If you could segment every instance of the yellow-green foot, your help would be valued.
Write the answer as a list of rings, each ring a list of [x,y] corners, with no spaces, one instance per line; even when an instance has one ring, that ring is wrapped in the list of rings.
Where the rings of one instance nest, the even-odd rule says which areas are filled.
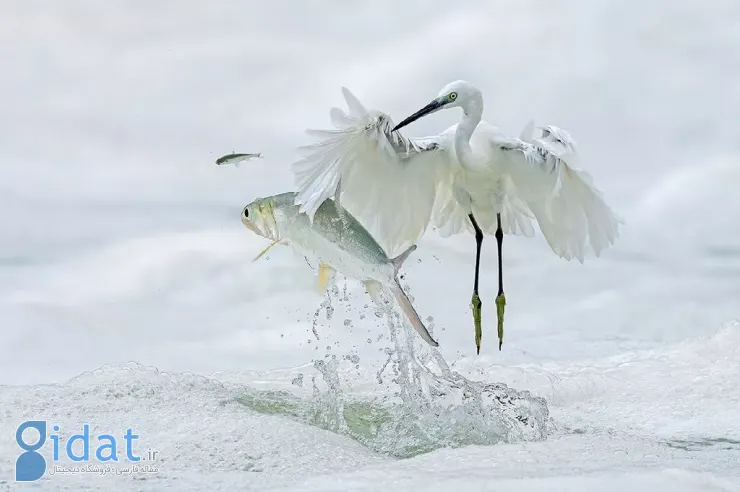
[[[505,295],[502,293],[497,297],[495,301],[497,313],[497,318],[498,322],[497,324],[498,330],[499,346],[499,350],[501,350],[503,340],[504,326],[503,328],[504,320],[504,314],[506,302]]]
[[[472,297],[472,306],[474,322],[475,330],[475,342],[477,350],[477,354],[480,354],[480,349],[482,336],[481,317],[481,309],[482,303],[477,293],[474,293]]]

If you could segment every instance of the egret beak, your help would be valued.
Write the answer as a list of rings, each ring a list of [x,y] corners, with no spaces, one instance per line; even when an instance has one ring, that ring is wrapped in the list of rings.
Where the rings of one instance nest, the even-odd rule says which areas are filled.
[[[404,127],[422,117],[437,111],[443,107],[444,103],[440,102],[440,101],[436,99],[423,108],[402,121],[391,130],[396,131]]]

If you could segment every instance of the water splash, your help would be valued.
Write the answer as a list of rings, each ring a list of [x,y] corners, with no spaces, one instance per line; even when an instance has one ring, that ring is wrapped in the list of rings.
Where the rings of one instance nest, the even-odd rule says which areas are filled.
[[[417,334],[405,319],[396,312],[391,294],[382,292],[383,306],[364,306],[376,310],[376,317],[367,317],[367,321],[385,322],[391,345],[383,348],[384,362],[376,373],[375,384],[381,385],[382,391],[376,387],[367,392],[352,390],[352,378],[343,377],[343,364],[350,364],[357,368],[360,361],[358,354],[344,355],[327,352],[323,359],[314,360],[315,374],[311,376],[311,397],[301,397],[287,391],[250,391],[240,401],[251,409],[262,412],[290,415],[312,425],[351,437],[377,452],[397,457],[409,457],[443,447],[456,447],[468,445],[489,445],[504,442],[541,440],[546,437],[549,418],[546,401],[525,391],[516,391],[503,384],[471,381],[451,370],[439,351],[421,342]],[[342,303],[349,300],[345,289],[340,296],[338,288],[331,289],[329,296]],[[333,303],[328,298],[314,317],[313,330],[318,326],[318,313]],[[333,310],[326,311],[326,323],[331,321]]]

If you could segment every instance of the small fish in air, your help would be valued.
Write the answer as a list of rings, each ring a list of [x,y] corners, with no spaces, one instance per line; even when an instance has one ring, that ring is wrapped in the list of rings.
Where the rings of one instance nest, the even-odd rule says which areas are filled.
[[[258,235],[274,241],[255,258],[255,261],[278,243],[287,244],[306,257],[315,260],[319,265],[319,290],[323,292],[336,271],[361,281],[375,303],[381,304],[379,295],[383,287],[392,293],[404,314],[421,337],[431,346],[438,347],[438,342],[433,339],[398,281],[397,274],[403,263],[417,247],[412,246],[395,258],[388,258],[384,250],[367,230],[347,210],[339,210],[333,200],[327,199],[319,206],[312,223],[306,214],[299,211],[300,206],[294,204],[296,193],[290,192],[254,200],[243,209],[241,219],[244,225]]]
[[[216,160],[216,165],[225,165],[232,164],[236,167],[248,161],[258,158],[262,158],[261,153],[231,153],[233,154],[228,154],[221,157]]]

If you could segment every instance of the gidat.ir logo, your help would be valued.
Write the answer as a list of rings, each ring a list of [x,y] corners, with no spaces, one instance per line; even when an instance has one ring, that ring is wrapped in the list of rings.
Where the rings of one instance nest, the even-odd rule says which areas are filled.
[[[45,458],[37,451],[43,446],[46,441],[47,435],[46,428],[47,430],[46,421],[26,421],[18,427],[16,434],[16,441],[18,445],[23,451],[16,460],[16,475],[15,480],[18,482],[26,482],[39,480],[43,476],[46,471],[47,465]],[[39,436],[38,442],[32,444],[25,441],[23,434],[28,429],[37,429]]]

